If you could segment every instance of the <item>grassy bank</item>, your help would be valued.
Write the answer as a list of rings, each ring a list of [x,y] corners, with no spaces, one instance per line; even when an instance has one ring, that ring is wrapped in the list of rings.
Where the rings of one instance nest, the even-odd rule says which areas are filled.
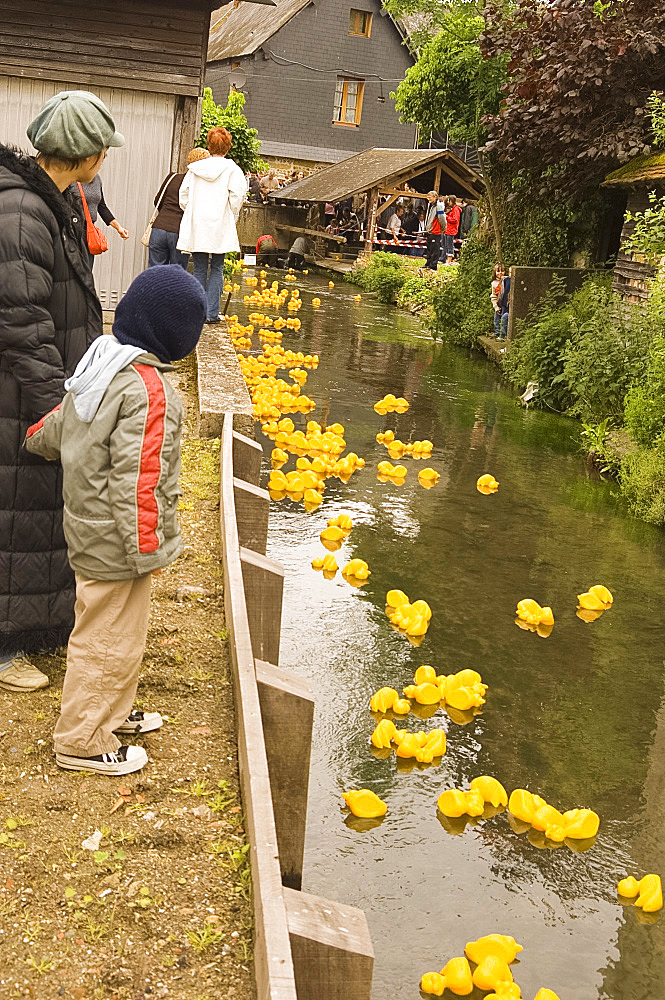
[[[421,316],[432,330],[434,322],[434,309],[433,304],[436,293],[447,283],[456,278],[457,266],[440,266],[436,272],[424,269],[424,258],[405,257],[392,253],[378,251],[368,258],[359,260],[352,271],[345,276],[345,280],[355,284],[367,291],[376,292],[380,301],[395,304]]]

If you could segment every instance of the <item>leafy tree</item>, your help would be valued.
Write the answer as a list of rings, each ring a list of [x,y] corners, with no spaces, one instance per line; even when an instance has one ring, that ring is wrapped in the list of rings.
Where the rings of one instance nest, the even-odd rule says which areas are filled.
[[[490,140],[488,144],[510,168],[548,178],[540,194],[562,191],[579,196],[585,188],[595,185],[613,166],[648,150],[651,137],[648,103],[652,91],[660,89],[665,81],[665,6],[652,0],[514,0],[509,6],[502,0],[488,0],[485,11],[486,29],[479,42],[486,59],[507,59],[507,77],[501,109],[486,119]]]
[[[413,36],[422,43],[416,64],[409,69],[393,96],[402,121],[417,122],[421,131],[421,137],[427,139],[434,130],[447,131],[452,142],[470,142],[478,148],[485,142],[486,133],[482,118],[498,112],[507,59],[502,56],[488,58],[483,55],[479,42],[486,26],[481,4],[471,0],[387,0],[387,7],[394,16],[418,15],[420,27]],[[489,204],[499,255],[501,251],[501,234],[490,170],[481,153],[481,162],[486,181]],[[434,37],[426,37],[435,31]]]
[[[259,155],[260,143],[257,130],[249,127],[248,121],[244,113],[245,97],[241,92],[230,91],[226,107],[215,103],[211,88],[205,88],[203,93],[200,136],[196,146],[206,147],[208,133],[213,127],[223,126],[230,132],[233,142],[228,154],[241,168],[244,172],[264,170],[266,165]]]

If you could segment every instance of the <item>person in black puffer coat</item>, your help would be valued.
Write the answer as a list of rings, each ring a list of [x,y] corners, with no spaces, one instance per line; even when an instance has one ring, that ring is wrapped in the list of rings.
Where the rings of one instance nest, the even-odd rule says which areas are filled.
[[[74,621],[74,578],[68,563],[62,524],[62,475],[60,465],[30,454],[22,447],[27,428],[59,403],[64,393],[64,383],[92,341],[102,333],[102,312],[81,241],[81,221],[76,207],[63,192],[72,181],[93,179],[109,146],[123,144],[107,108],[95,95],[76,90],[51,97],[27,131],[38,153],[35,159],[0,143],[0,441],[0,687],[18,692],[46,686],[49,679],[28,661],[24,654],[65,644]]]

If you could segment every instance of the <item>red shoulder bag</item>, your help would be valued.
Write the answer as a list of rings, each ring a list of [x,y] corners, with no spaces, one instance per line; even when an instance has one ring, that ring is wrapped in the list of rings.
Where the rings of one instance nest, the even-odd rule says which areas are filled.
[[[82,202],[83,209],[86,221],[87,244],[89,251],[92,255],[98,255],[108,250],[108,243],[105,235],[92,221],[86,198],[81,183],[77,182],[78,187]]]

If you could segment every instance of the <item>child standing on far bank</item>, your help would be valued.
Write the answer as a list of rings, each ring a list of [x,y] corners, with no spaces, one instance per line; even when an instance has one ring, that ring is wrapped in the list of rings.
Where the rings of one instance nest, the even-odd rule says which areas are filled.
[[[490,297],[494,311],[494,337],[501,340],[502,326],[502,310],[504,294],[504,288],[505,270],[502,263],[498,263],[494,266],[491,284]],[[506,316],[506,326],[507,324],[507,314]]]
[[[197,345],[206,315],[206,298],[201,284],[177,264],[146,269],[134,281],[116,309],[112,335],[95,339],[66,384],[64,402],[27,430],[27,450],[62,464],[64,507],[63,522],[70,563],[76,575],[75,624],[69,642],[61,711],[54,733],[56,761],[64,769],[93,771],[116,777],[141,769],[149,758],[140,745],[122,745],[115,734],[138,734],[158,729],[163,721],[158,712],[146,713],[132,709],[149,625],[151,575],[175,560],[183,549],[176,515],[183,408],[177,393],[165,376],[172,362],[186,357]]]

